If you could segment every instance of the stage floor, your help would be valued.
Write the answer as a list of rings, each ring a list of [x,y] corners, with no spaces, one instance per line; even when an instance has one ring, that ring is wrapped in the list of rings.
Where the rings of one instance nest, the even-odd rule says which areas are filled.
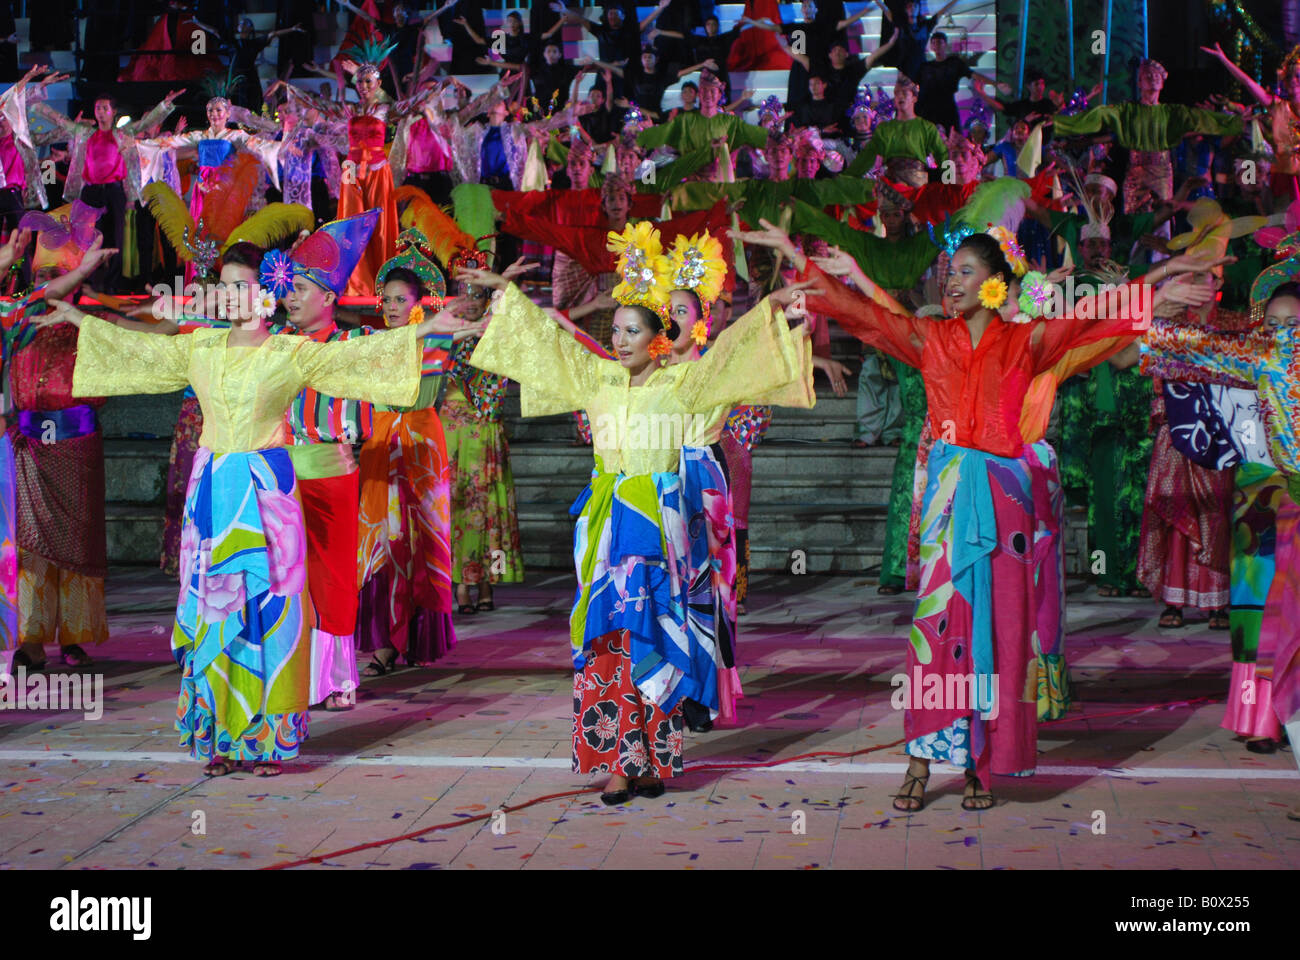
[[[364,682],[356,710],[312,714],[306,754],[273,780],[242,772],[212,781],[179,749],[173,727],[179,673],[167,650],[175,588],[151,570],[114,570],[109,582],[111,641],[93,652],[104,679],[104,713],[97,721],[69,712],[0,710],[0,868],[256,868],[380,842],[310,868],[425,869],[617,868],[1300,869],[1300,824],[1285,817],[1300,801],[1300,780],[1289,748],[1257,757],[1220,724],[1231,662],[1227,633],[1209,631],[1201,619],[1178,631],[1159,631],[1154,601],[1108,599],[1072,584],[1067,649],[1077,703],[1066,719],[1039,727],[1039,773],[1030,779],[995,778],[996,807],[976,814],[960,810],[961,772],[935,765],[928,806],[920,814],[900,814],[889,805],[907,763],[898,745],[845,760],[813,760],[765,769],[690,772],[690,763],[763,763],[817,751],[855,752],[902,738],[902,715],[890,705],[890,676],[903,670],[911,597],[881,598],[867,579],[758,575],[740,628],[739,657],[745,693],[737,723],[687,738],[687,772],[660,798],[607,809],[594,793],[543,802],[492,820],[496,809],[603,783],[570,772],[571,671],[566,637],[572,577],[538,573],[525,586],[499,589],[497,611],[458,619],[459,647],[433,669],[408,669]],[[389,838],[479,815],[488,818],[402,840]]]

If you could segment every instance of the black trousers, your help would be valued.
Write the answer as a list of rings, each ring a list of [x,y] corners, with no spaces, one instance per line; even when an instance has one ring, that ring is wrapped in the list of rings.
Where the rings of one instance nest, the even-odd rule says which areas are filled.
[[[95,226],[103,235],[104,247],[118,248],[119,252],[108,258],[96,271],[91,280],[91,285],[103,293],[117,293],[122,282],[122,257],[120,251],[124,244],[127,201],[122,180],[105,184],[87,184],[82,188],[81,202],[104,209]]]

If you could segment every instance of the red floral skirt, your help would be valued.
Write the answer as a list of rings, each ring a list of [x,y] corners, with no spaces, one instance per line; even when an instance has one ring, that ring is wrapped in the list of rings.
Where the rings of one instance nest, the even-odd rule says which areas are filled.
[[[575,674],[574,695],[573,768],[576,773],[606,772],[631,778],[648,777],[671,778],[682,774],[683,725],[680,702],[667,714],[656,705],[644,702],[631,677],[630,641],[627,631],[615,631],[593,639],[590,654],[582,671]]]

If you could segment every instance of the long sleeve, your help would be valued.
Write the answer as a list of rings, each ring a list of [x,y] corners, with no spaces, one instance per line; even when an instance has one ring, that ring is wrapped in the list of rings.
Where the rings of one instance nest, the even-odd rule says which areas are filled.
[[[747,398],[747,402],[753,405],[776,406],[803,409],[815,408],[816,398],[814,383],[813,350],[812,337],[804,336],[796,339],[794,345],[796,370],[799,372],[796,378],[786,385],[765,392],[760,395]]]
[[[488,327],[470,359],[471,365],[518,382],[521,387],[521,413],[525,418],[583,409],[598,390],[602,369],[610,364],[589,351],[524,295],[514,284],[510,284],[494,306]]]
[[[919,369],[926,336],[926,321],[912,315],[900,314],[887,309],[862,292],[850,289],[837,279],[829,276],[810,261],[799,279],[815,280],[827,293],[808,295],[807,305],[813,311],[830,315],[847,331],[869,346],[876,347],[906,364]]]
[[[1118,105],[1101,105],[1072,116],[1057,115],[1054,119],[1054,132],[1057,137],[1096,134],[1104,130],[1117,133],[1120,125],[1120,113]]]
[[[431,334],[422,340],[421,377],[444,375],[448,373],[452,365],[451,359],[453,347],[452,336],[443,334]]]
[[[416,335],[417,327],[409,325],[403,328],[340,341],[318,342],[296,338],[295,365],[305,385],[326,396],[346,398],[393,406],[409,407],[416,401],[419,390],[424,344]]]
[[[144,115],[138,119],[126,125],[125,132],[134,137],[145,131],[149,130],[157,124],[161,124],[173,111],[176,107],[169,101],[160,101]]]
[[[811,376],[811,355],[803,353],[802,337],[789,329],[783,313],[766,298],[721,333],[711,348],[699,359],[689,364],[676,388],[677,397],[690,412],[705,412],[716,406],[733,405],[786,386],[805,373],[800,364],[806,363]]]
[[[615,266],[615,258],[606,247],[608,230],[604,228],[565,226],[543,218],[517,212],[512,208],[507,211],[501,225],[502,232],[512,234],[522,239],[549,245],[564,253],[582,266],[588,273],[595,275],[612,271]]]
[[[654,149],[665,146],[677,146],[680,141],[680,130],[684,118],[680,116],[666,123],[652,126],[640,132],[637,137],[637,146],[648,149]]]
[[[1155,319],[1140,346],[1142,356],[1140,370],[1147,374],[1159,359],[1169,359],[1207,368],[1211,372],[1250,383],[1257,383],[1264,365],[1262,361],[1275,349],[1272,336],[1253,333],[1229,333],[1214,331],[1166,319]]]
[[[1031,345],[1035,374],[1051,369],[1070,349],[1099,340],[1127,336],[1135,338],[1150,325],[1152,300],[1149,286],[1133,283],[1112,294],[1081,298],[1065,317],[1043,321]]]
[[[1169,145],[1172,149],[1185,134],[1196,133],[1217,136],[1240,135],[1243,131],[1243,119],[1235,114],[1226,114],[1200,108],[1195,108],[1180,104],[1169,104],[1166,129]]]
[[[73,380],[73,396],[94,397],[173,392],[189,385],[189,365],[192,336],[161,336],[150,333],[126,330],[91,315],[85,315],[81,321]]]
[[[230,105],[230,120],[248,128],[273,137],[281,127],[273,121],[263,117],[242,106]]]

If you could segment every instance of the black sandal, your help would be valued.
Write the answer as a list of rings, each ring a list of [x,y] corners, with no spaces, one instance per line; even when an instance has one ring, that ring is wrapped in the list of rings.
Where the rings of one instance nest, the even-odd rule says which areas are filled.
[[[902,791],[894,795],[893,806],[895,810],[909,813],[921,811],[925,805],[925,793],[930,775],[928,768],[925,776],[915,776],[909,769],[906,773]],[[912,787],[919,783],[922,788],[922,793],[919,798],[912,793]],[[900,800],[908,803],[915,801],[918,806],[899,806]]]
[[[1230,629],[1230,620],[1228,611],[1225,607],[1216,610],[1212,610],[1209,615],[1208,622],[1209,628],[1213,630],[1226,630]]]
[[[1247,751],[1258,754],[1272,754],[1276,752],[1278,748],[1277,742],[1269,738],[1263,738],[1261,739],[1248,739],[1245,743],[1245,747]]]
[[[995,805],[994,795],[990,793],[978,793],[979,783],[978,778],[967,773],[966,779],[968,787],[973,785],[975,789],[971,794],[964,796],[961,802],[962,809],[971,812],[977,812],[990,809]]]
[[[903,588],[892,584],[880,584],[877,589],[877,593],[883,595],[897,595],[903,593]]]
[[[615,806],[627,803],[631,798],[633,794],[629,780],[629,786],[621,790],[613,792],[602,792],[600,796],[601,801],[607,806]]]
[[[373,656],[371,661],[362,671],[362,676],[373,677],[382,676],[397,669],[398,652],[393,649],[393,657],[386,662],[379,659],[378,652]]]
[[[1161,615],[1157,626],[1163,629],[1177,629],[1184,627],[1184,619],[1182,609],[1168,604],[1165,610]],[[1176,622],[1172,621],[1176,618]]]
[[[475,612],[490,612],[496,610],[494,600],[489,599],[487,600],[479,600],[475,607]]]

